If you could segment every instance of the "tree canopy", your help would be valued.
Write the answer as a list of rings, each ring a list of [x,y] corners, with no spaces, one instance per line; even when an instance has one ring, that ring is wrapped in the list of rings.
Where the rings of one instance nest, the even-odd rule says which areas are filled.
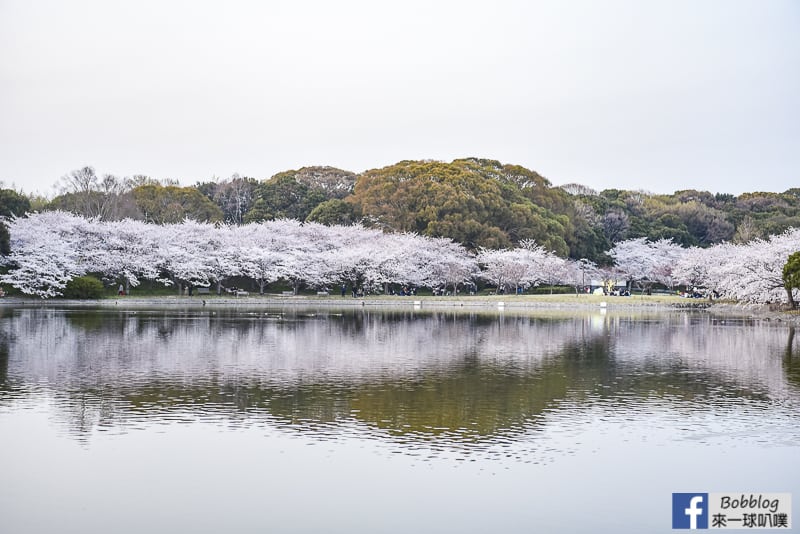
[[[110,221],[128,218],[165,224],[189,218],[199,221],[223,221],[235,225],[286,218],[332,225],[359,223],[388,232],[414,232],[425,236],[450,238],[472,250],[509,248],[531,238],[548,251],[575,259],[585,258],[601,266],[613,263],[609,251],[619,242],[642,237],[651,242],[665,239],[685,247],[707,248],[725,242],[744,244],[800,227],[800,187],[780,193],[748,192],[737,196],[691,189],[665,194],[615,189],[599,191],[574,183],[555,188],[548,179],[533,170],[489,159],[465,158],[447,162],[425,160],[405,161],[358,174],[322,165],[285,171],[263,180],[235,175],[182,187],[172,180],[157,180],[140,175],[122,178],[107,174],[99,176],[92,167],[81,167],[61,177],[59,195],[48,202],[40,198],[26,198],[7,189],[0,199],[8,214],[21,215],[34,203],[37,210],[60,210]]]
[[[188,218],[197,221],[221,221],[223,217],[223,211],[197,189],[190,187],[166,186],[149,184],[136,187],[132,192],[136,204],[143,215],[143,220],[157,224],[176,223]]]
[[[2,260],[7,269],[0,276],[0,283],[9,284],[21,292],[46,298],[61,295],[72,279],[93,273],[114,287],[118,284],[135,287],[143,280],[175,286],[215,286],[218,291],[229,278],[248,279],[262,291],[267,284],[281,279],[296,290],[300,287],[325,288],[345,283],[368,290],[390,292],[390,283],[455,292],[474,287],[475,280],[484,279],[498,291],[522,289],[541,283],[573,286],[577,290],[590,280],[606,282],[626,280],[644,289],[654,284],[696,286],[725,298],[754,303],[795,302],[800,274],[800,228],[743,244],[724,243],[705,248],[680,246],[668,239],[650,241],[642,237],[616,243],[610,253],[617,265],[598,269],[589,261],[564,259],[532,241],[523,241],[517,247],[499,250],[483,248],[476,253],[447,238],[422,236],[414,233],[388,233],[358,224],[329,226],[287,219],[241,225],[223,225],[186,220],[175,224],[156,224],[133,220],[105,221],[54,210],[8,220],[12,252]]]
[[[22,216],[31,209],[31,205],[30,200],[22,194],[16,191],[9,189],[0,189],[0,216],[6,217],[17,216]]]
[[[797,303],[794,298],[793,295],[794,290],[800,290],[800,250],[790,255],[782,271],[782,276],[789,303],[793,308],[797,307]]]
[[[22,216],[30,210],[31,204],[28,198],[21,194],[11,189],[0,189],[0,217],[7,217]],[[0,254],[5,255],[10,254],[10,236],[7,227],[0,220]]]
[[[479,247],[498,248],[507,247],[526,239],[533,239],[548,249],[565,256],[569,252],[565,238],[569,221],[566,215],[557,215],[546,208],[536,204],[524,195],[515,179],[521,176],[517,167],[501,165],[498,161],[467,159],[447,163],[428,161],[404,161],[392,166],[367,172],[358,177],[354,193],[349,200],[359,207],[366,224],[395,231],[410,231],[434,237],[448,237],[475,249]],[[535,183],[535,176],[531,173],[530,177]]]
[[[294,176],[279,174],[257,186],[256,199],[251,209],[245,214],[244,222],[256,222],[286,218],[302,221],[306,219],[313,209],[319,204],[326,200],[324,192],[296,180]]]

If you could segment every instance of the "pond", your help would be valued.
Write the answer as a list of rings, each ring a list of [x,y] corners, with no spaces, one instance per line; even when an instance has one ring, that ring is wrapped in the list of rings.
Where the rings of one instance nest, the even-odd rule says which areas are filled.
[[[671,492],[786,492],[800,494],[800,350],[793,328],[746,319],[718,318],[703,312],[668,313],[506,312],[358,308],[111,309],[4,307],[0,317],[0,531],[13,533],[310,532],[671,532]]]

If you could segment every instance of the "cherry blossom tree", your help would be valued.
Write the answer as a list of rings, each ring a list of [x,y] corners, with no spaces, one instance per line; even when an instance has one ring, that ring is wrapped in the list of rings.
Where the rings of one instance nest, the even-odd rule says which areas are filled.
[[[468,252],[464,247],[448,238],[427,238],[425,247],[421,252],[420,256],[424,259],[426,267],[424,279],[427,281],[426,285],[432,288],[441,287],[445,288],[452,287],[452,295],[457,294],[459,285],[472,284],[479,271],[478,264],[475,257]]]
[[[790,229],[781,234],[772,236],[766,239],[756,239],[742,245],[727,246],[728,257],[711,271],[723,296],[744,302],[755,303],[787,303],[788,299],[783,280],[783,267],[792,253],[800,250],[800,229]]]
[[[479,250],[477,261],[482,268],[481,277],[492,285],[496,286],[498,293],[502,293],[511,288],[518,288],[523,283],[529,268],[518,249],[484,249]]]
[[[217,227],[205,224],[205,244],[198,252],[203,252],[202,260],[205,266],[209,282],[216,286],[217,295],[221,294],[223,281],[242,274],[242,263],[239,257],[234,252],[236,248],[235,243],[236,233],[232,225],[221,225]]]
[[[236,244],[229,250],[241,274],[254,280],[259,285],[259,293],[263,294],[267,284],[277,281],[280,275],[279,266],[283,263],[282,258],[283,251],[279,247],[275,234],[271,231],[267,223],[252,223],[243,226],[235,227],[232,241]]]
[[[11,269],[8,273],[0,276],[0,282],[10,284],[24,293],[45,298],[59,296],[72,278],[86,274],[86,266],[80,257],[80,238],[87,223],[86,219],[61,211],[53,211],[22,218],[12,218],[8,223],[10,238],[11,254],[4,259],[4,263]]]
[[[154,227],[141,221],[127,219],[119,221],[108,222],[94,225],[92,230],[93,242],[87,243],[85,239],[82,245],[82,255],[88,263],[87,271],[101,274],[106,282],[113,284],[122,283],[127,291],[140,284],[141,279],[155,280],[160,275],[156,267],[155,256],[156,243],[152,240]]]
[[[651,242],[644,238],[635,238],[617,243],[609,253],[614,258],[616,267],[627,276],[629,282],[636,283],[643,292],[655,283],[661,283],[671,288],[674,282],[673,268],[685,249],[674,243],[669,238]]]
[[[388,281],[378,266],[391,256],[391,250],[382,245],[384,236],[379,230],[366,229],[360,225],[350,226],[323,226],[327,239],[327,244],[321,248],[319,252],[318,261],[323,270],[318,277],[318,283],[324,285],[344,282],[348,282],[355,288],[362,288],[366,290],[375,290]]]
[[[555,285],[563,282],[567,276],[567,264],[566,260],[552,253],[547,253],[539,264],[540,274],[540,280],[550,286],[550,293],[552,294]]]
[[[782,277],[782,270],[789,256],[800,249],[800,229],[790,229],[783,233],[764,239],[755,239],[743,244],[722,243],[706,249],[688,249],[675,265],[674,274],[682,282],[692,286],[703,287],[726,298],[749,303],[773,303],[790,301]]]
[[[385,295],[390,293],[389,284],[395,284],[405,287],[420,287],[426,285],[423,268],[421,264],[427,240],[420,235],[410,233],[382,233],[380,240],[375,242],[381,247],[381,253],[375,255],[374,274],[374,280],[382,282]]]
[[[283,279],[293,286],[295,294],[302,285],[320,288],[344,282],[373,291],[395,284],[450,289],[455,293],[479,275],[499,288],[518,289],[542,282],[579,285],[599,276],[608,281],[624,276],[643,290],[658,282],[670,287],[677,282],[701,288],[741,302],[763,303],[792,301],[797,290],[787,294],[782,270],[790,255],[800,250],[800,229],[790,229],[782,234],[737,245],[725,243],[705,249],[694,248],[684,249],[669,240],[649,242],[642,238],[619,242],[611,252],[617,267],[601,272],[589,261],[565,261],[532,242],[522,242],[518,248],[507,250],[482,250],[477,257],[450,239],[420,236],[412,233],[389,234],[359,226],[328,226],[285,219],[241,226],[219,226],[187,220],[179,224],[158,225],[129,220],[111,222],[54,211],[8,220],[11,253],[1,259],[8,270],[0,279],[25,293],[45,298],[60,295],[70,278],[95,273],[111,284],[124,283],[127,288],[139,285],[142,280],[153,280],[169,285],[209,286],[216,283],[218,293],[226,279],[241,275],[256,281],[262,294],[267,284]]]
[[[313,287],[323,287],[330,279],[330,274],[327,266],[322,264],[321,257],[324,252],[333,246],[329,237],[328,227],[315,223],[304,223],[291,219],[277,219],[263,224],[275,237],[277,248],[282,252],[277,266],[279,278],[289,282],[295,295],[304,284]]]
[[[730,275],[727,271],[726,265],[729,259],[737,250],[737,246],[727,243],[724,243],[707,248],[689,247],[676,262],[673,271],[673,275],[677,283],[685,285],[691,289],[703,288],[707,290],[709,298],[713,298],[713,294],[722,294],[725,281]]]
[[[384,292],[388,292],[390,283],[413,287],[428,287],[432,288],[452,286],[455,294],[459,285],[470,283],[476,269],[473,257],[461,246],[446,238],[433,238],[412,233],[385,233],[368,229],[363,244],[364,277],[371,288],[375,289],[383,285]]]
[[[576,295],[581,292],[586,285],[586,282],[601,276],[601,271],[595,263],[585,258],[577,260],[566,260],[562,269],[561,282],[567,285],[572,285],[575,289]]]
[[[497,250],[483,249],[479,252],[477,260],[483,268],[481,277],[496,286],[499,293],[512,288],[517,292],[520,290],[547,280],[553,280],[561,267],[562,260],[531,240],[525,240],[520,243],[520,247],[512,249]]]
[[[209,224],[187,220],[180,224],[154,225],[151,228],[157,243],[155,254],[156,266],[163,275],[156,279],[166,285],[173,285],[177,287],[178,295],[182,293],[184,286],[207,287],[211,286],[212,276],[209,261],[206,256],[210,253],[212,247],[211,238],[214,227]]]

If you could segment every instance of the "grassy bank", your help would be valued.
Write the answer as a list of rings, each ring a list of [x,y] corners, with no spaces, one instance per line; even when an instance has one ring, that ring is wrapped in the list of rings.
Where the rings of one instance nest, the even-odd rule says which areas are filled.
[[[336,295],[306,295],[290,296],[278,294],[235,296],[210,294],[206,295],[180,296],[174,294],[134,294],[123,296],[111,295],[99,300],[78,301],[62,299],[5,298],[1,301],[8,304],[37,305],[81,304],[90,305],[129,305],[156,304],[184,306],[267,305],[303,305],[370,306],[414,305],[435,306],[537,307],[579,308],[661,307],[668,308],[705,306],[708,301],[682,298],[670,295],[653,295],[622,297],[581,294],[529,295],[501,295],[441,297],[427,296],[393,296],[373,295],[355,298]]]
[[[561,315],[590,314],[605,312],[658,314],[666,312],[701,311],[722,317],[741,318],[800,326],[800,313],[772,310],[767,306],[747,305],[723,301],[709,302],[703,299],[687,299],[672,295],[651,295],[624,297],[589,295],[504,295],[443,297],[423,296],[388,296],[374,295],[361,298],[343,297],[336,295],[306,295],[290,296],[275,294],[237,296],[223,295],[179,296],[173,293],[168,295],[145,295],[111,296],[98,300],[41,299],[10,297],[0,299],[0,307],[10,308],[19,307],[56,308],[60,307],[109,308],[140,310],[159,310],[164,309],[187,310],[253,310],[271,308],[306,308],[310,307],[334,309],[359,308],[382,308],[494,312],[504,311],[519,313],[540,313]]]

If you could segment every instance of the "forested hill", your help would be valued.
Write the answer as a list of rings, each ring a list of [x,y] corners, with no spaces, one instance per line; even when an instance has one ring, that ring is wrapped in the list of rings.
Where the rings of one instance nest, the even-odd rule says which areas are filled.
[[[781,232],[789,227],[800,227],[800,187],[781,193],[747,193],[737,196],[692,190],[678,191],[670,195],[611,189],[598,192],[577,184],[557,187],[533,170],[488,159],[466,158],[447,163],[435,161],[406,161],[358,174],[330,167],[309,167],[280,173],[266,180],[237,176],[182,188],[178,183],[138,176],[122,179],[111,175],[97,176],[91,167],[76,170],[61,178],[62,194],[51,200],[29,199],[13,191],[3,189],[0,195],[0,214],[18,214],[27,210],[60,209],[108,220],[131,218],[163,224],[190,218],[201,221],[224,221],[237,224],[282,218],[317,221],[326,224],[348,224],[359,221],[370,227],[452,238],[472,249],[509,247],[529,238],[560,255],[593,260],[601,264],[610,261],[605,254],[615,242],[636,237],[669,238],[684,246],[705,246],[724,241],[743,242]]]
[[[369,224],[400,231],[409,231],[431,236],[449,237],[472,248],[483,246],[493,248],[508,247],[524,239],[532,239],[561,255],[567,255],[575,244],[569,241],[573,233],[569,195],[553,187],[537,173],[521,167],[501,164],[490,160],[465,159],[447,163],[424,161],[404,161],[392,166],[366,172],[358,178],[353,195],[347,199]]]

